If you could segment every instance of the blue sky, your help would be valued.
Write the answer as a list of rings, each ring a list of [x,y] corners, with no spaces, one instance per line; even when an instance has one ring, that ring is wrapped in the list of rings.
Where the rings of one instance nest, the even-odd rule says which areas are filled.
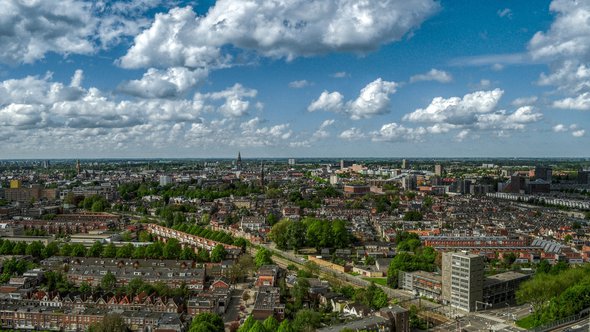
[[[233,157],[239,151],[248,157],[588,157],[590,120],[590,2],[569,0],[508,1],[436,0],[317,0],[121,1],[23,1],[0,0],[0,46],[0,158],[204,157]]]

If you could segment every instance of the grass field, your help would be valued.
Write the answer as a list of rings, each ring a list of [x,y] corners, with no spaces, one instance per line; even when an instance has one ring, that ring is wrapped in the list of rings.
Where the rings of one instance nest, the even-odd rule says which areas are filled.
[[[528,329],[532,329],[534,326],[534,320],[533,315],[529,315],[517,321],[516,320],[516,325],[522,328]]]
[[[378,284],[384,286],[388,286],[387,283],[387,278],[362,278],[370,282],[375,282],[373,283]]]

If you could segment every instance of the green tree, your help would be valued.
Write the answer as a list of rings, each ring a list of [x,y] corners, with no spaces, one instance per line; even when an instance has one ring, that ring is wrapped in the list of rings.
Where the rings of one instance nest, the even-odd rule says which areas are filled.
[[[85,281],[84,281],[80,284],[79,291],[83,293],[87,293],[91,292],[92,288],[90,284]]]
[[[75,244],[74,243],[71,247],[70,255],[72,256],[79,257],[85,257],[86,255],[86,249],[83,244],[79,243]]]
[[[100,284],[102,289],[106,291],[111,291],[115,288],[117,281],[115,275],[113,274],[109,271],[107,271],[106,275],[103,276]]]
[[[210,257],[212,262],[216,262],[214,263],[221,262],[226,257],[227,253],[223,245],[219,244],[215,246],[211,252]]]
[[[190,327],[189,332],[224,332],[225,327],[222,319],[219,315],[212,313],[201,313],[194,317]]]
[[[200,262],[210,262],[210,257],[209,252],[205,249],[199,249],[197,256],[197,260]]]
[[[32,256],[36,258],[40,258],[42,255],[43,251],[46,247],[39,241],[34,241],[28,245],[25,251],[26,254]]]
[[[59,247],[57,243],[58,242],[50,242],[45,248],[43,253],[43,257],[49,258],[55,255],[59,252]]]
[[[287,234],[287,230],[292,222],[287,219],[283,219],[274,225],[271,230],[269,234],[270,239],[276,244],[279,249],[284,250],[289,248],[289,239]]]
[[[265,330],[270,332],[273,331],[277,331],[279,327],[279,322],[273,317],[275,316],[270,316],[266,319],[265,319],[263,323]]]
[[[409,211],[405,213],[403,219],[405,221],[419,221],[423,220],[423,214],[418,211]]]
[[[102,254],[103,249],[103,245],[100,241],[96,241],[87,251],[87,253],[86,253],[88,257],[100,257]]]
[[[128,243],[122,246],[117,249],[116,258],[131,258],[133,255],[135,248],[132,243]]]
[[[272,256],[272,252],[265,248],[264,247],[260,247],[257,252],[254,259],[255,265],[259,268],[264,265],[268,265],[273,263],[271,258]]]
[[[295,331],[308,332],[315,331],[316,328],[320,326],[321,322],[321,313],[317,312],[308,309],[304,309],[297,312],[293,321],[292,326]]]
[[[277,332],[294,332],[293,328],[292,328],[289,320],[286,319],[282,321],[277,330]]]
[[[193,260],[193,261],[197,259],[197,255],[195,253],[193,248],[189,246],[185,246],[187,247],[183,248],[180,254],[179,258],[182,260]]]
[[[182,249],[180,244],[178,240],[173,238],[168,239],[168,240],[164,246],[163,251],[163,257],[166,259],[176,259],[178,258],[180,254]]]
[[[267,332],[263,324],[259,321],[255,321],[255,322],[252,327],[247,331],[249,332]]]
[[[254,325],[256,321],[253,317],[252,315],[249,315],[244,322],[237,331],[238,332],[249,332],[250,328]]]
[[[89,327],[89,332],[125,332],[129,331],[129,330],[124,321],[124,320],[120,314],[107,314],[102,320],[102,321]]]
[[[117,249],[115,245],[113,243],[109,243],[103,250],[102,255],[102,257],[111,258],[115,258],[117,253]]]

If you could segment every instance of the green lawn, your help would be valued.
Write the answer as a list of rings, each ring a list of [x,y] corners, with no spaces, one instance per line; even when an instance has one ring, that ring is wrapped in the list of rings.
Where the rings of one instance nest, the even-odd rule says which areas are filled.
[[[516,325],[522,328],[529,329],[533,329],[531,328],[535,327],[533,315],[529,315],[525,317],[516,321]]]
[[[376,284],[378,284],[384,286],[388,286],[387,283],[387,278],[363,278],[363,279],[368,281],[373,282]]]

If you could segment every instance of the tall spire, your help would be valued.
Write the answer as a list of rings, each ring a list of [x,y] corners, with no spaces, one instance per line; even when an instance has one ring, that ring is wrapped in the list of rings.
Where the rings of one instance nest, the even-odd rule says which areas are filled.
[[[242,163],[241,154],[239,151],[236,163],[236,169],[237,171],[241,171],[242,169]]]

